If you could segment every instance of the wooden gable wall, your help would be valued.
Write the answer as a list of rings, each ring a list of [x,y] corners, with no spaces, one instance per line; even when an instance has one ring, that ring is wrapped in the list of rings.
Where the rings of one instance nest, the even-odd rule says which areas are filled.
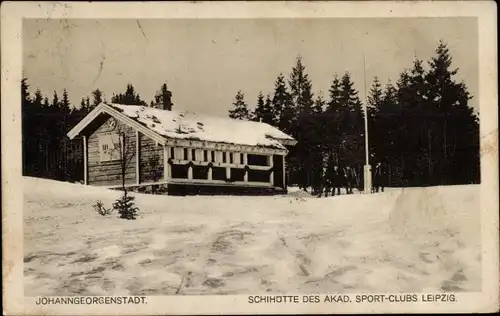
[[[122,180],[121,175],[121,166],[119,160],[107,161],[101,161],[99,142],[99,137],[102,135],[106,135],[112,133],[116,133],[116,130],[111,132],[107,125],[112,118],[109,118],[88,137],[88,183],[92,185],[120,185]],[[134,153],[136,144],[136,134],[135,130],[116,120],[117,124],[116,129],[125,129],[128,140],[128,150]],[[136,183],[136,158],[134,154],[126,168],[125,183],[128,184],[132,184]]]

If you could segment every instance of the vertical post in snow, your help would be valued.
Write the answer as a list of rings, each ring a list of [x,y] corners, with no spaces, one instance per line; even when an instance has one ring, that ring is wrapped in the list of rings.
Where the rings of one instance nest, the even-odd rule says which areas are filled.
[[[248,163],[248,160],[247,153],[243,153],[243,159],[242,164],[246,167]],[[244,176],[244,181],[245,183],[248,182],[248,172],[245,167]]]
[[[271,168],[272,169],[274,165],[273,159],[273,155],[272,154],[268,156],[268,164]],[[270,173],[270,177],[269,181],[270,185],[274,185],[274,171],[271,171]]]
[[[88,166],[87,147],[87,139],[85,135],[82,136],[83,140],[83,146],[84,164],[84,184],[87,185],[88,185]]]
[[[231,177],[231,168],[228,166],[226,165],[230,163],[229,158],[229,152],[224,152],[221,154],[225,155],[226,171],[226,179],[230,179]]]
[[[285,155],[282,155],[282,161],[283,159],[282,166],[283,182],[283,189],[287,190],[286,189],[287,187],[286,184],[286,171],[285,162],[286,164],[285,159]]]
[[[163,168],[164,166],[163,174],[163,178],[165,182],[168,181],[168,180],[170,176],[169,168],[170,166],[168,162],[169,158],[169,147],[166,145],[164,145],[164,149]]]
[[[140,181],[140,141],[140,137],[139,132],[140,131],[136,130],[136,151],[135,155],[136,163],[136,184],[139,185]]]
[[[363,53],[364,77],[365,102],[364,103],[364,117],[365,151],[365,155],[364,178],[364,194],[371,194],[372,180],[371,171],[371,167],[369,161],[369,148],[368,125],[368,115],[367,102],[366,79],[366,71],[365,58],[365,54]]]

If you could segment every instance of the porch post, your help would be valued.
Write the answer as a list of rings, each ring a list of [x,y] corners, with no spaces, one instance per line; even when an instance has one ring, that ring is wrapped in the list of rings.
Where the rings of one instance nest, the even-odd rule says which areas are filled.
[[[228,166],[226,166],[226,179],[230,179],[231,177],[231,168]],[[229,152],[224,152],[223,154],[225,155],[226,159],[226,164],[230,164],[230,159],[229,159],[230,157]]]
[[[170,166],[168,162],[169,158],[170,158],[169,155],[170,151],[168,146],[164,145],[164,157],[163,161],[164,165],[163,176],[163,180],[166,181],[170,178]]]
[[[272,154],[268,156],[268,161],[269,159],[268,165],[272,168],[274,165],[273,159],[273,155]],[[270,173],[270,179],[269,181],[271,185],[274,185],[274,173],[272,170]]]
[[[83,145],[84,163],[84,184],[87,185],[88,185],[88,169],[87,144],[87,139],[85,135],[82,135],[83,141]]]
[[[140,141],[139,131],[137,129],[136,131],[136,151],[135,155],[136,163],[136,184],[138,185],[140,182]]]
[[[283,165],[282,169],[283,175],[283,189],[286,189],[287,188],[286,179],[286,173],[285,173],[286,171],[285,162],[286,164],[285,159],[285,155],[282,156],[283,162],[282,166]]]
[[[247,153],[243,153],[243,162],[242,162],[245,167],[246,165],[247,167],[248,161]],[[244,177],[244,182],[248,182],[248,172],[245,168]]]
[[[193,180],[193,169],[191,165],[188,167],[188,180]]]
[[[212,181],[212,167],[209,167],[208,169],[207,180]]]

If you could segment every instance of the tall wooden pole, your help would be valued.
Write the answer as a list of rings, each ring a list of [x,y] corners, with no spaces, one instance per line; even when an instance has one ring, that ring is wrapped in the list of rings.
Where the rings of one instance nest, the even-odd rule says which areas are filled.
[[[369,161],[369,148],[368,125],[368,116],[367,101],[366,78],[366,66],[365,55],[363,52],[364,79],[365,100],[364,105],[364,112],[365,146],[365,155],[364,178],[364,194],[371,194],[372,185],[371,167]]]

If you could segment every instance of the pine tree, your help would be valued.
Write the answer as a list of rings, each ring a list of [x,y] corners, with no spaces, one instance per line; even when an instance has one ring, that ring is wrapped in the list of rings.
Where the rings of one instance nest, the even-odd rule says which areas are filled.
[[[433,163],[430,155],[431,147],[426,143],[427,133],[432,123],[429,119],[432,115],[433,108],[429,108],[426,101],[427,97],[427,86],[425,82],[425,71],[423,68],[421,60],[415,59],[412,68],[401,73],[398,83],[398,102],[401,107],[401,109],[397,131],[399,138],[395,140],[399,149],[400,156],[399,160],[403,178],[403,181],[411,185],[423,185],[430,182],[429,174],[430,175]]]
[[[326,102],[324,99],[322,92],[320,92],[317,97],[314,103],[313,112],[313,113],[318,114],[323,113],[323,112],[325,108]]]
[[[171,111],[173,106],[172,100],[172,92],[167,88],[167,84],[165,83],[164,83],[154,96],[154,104],[152,101],[152,106],[155,107],[165,110]]]
[[[275,124],[271,99],[269,95],[268,94],[265,101],[263,95],[261,91],[258,96],[257,105],[255,109],[253,117],[255,121],[258,121],[272,125],[274,125]]]
[[[329,101],[327,102],[327,106],[322,116],[322,126],[324,126],[324,136],[323,149],[325,158],[324,159],[338,164],[338,160],[340,153],[340,146],[342,138],[341,139],[340,130],[341,124],[345,116],[340,100],[341,96],[341,88],[340,81],[335,74],[329,90]]]
[[[114,103],[125,105],[137,105],[146,106],[147,104],[146,102],[141,99],[139,94],[135,92],[135,89],[132,84],[128,84],[125,93],[121,93],[116,95],[114,93],[111,102]]]
[[[86,114],[87,112],[88,114],[88,109],[86,107],[85,99],[83,96],[80,103],[80,109],[79,107],[80,111],[81,111]]]
[[[23,77],[21,81],[21,95],[23,103],[24,104],[28,104],[26,103],[30,102],[30,98],[28,90],[29,86],[27,82],[27,78]]]
[[[311,186],[315,187],[317,177],[322,161],[320,147],[320,116],[314,114],[313,110],[314,102],[311,83],[306,72],[305,67],[302,62],[300,55],[296,60],[296,64],[292,69],[288,83],[290,88],[291,106],[292,111],[291,115],[292,127],[289,131],[291,135],[295,136],[298,142],[294,149],[291,153],[289,161],[292,168],[296,167],[297,177],[299,181],[299,186],[306,188]]]
[[[289,80],[290,94],[292,101],[294,109],[299,113],[305,112],[309,114],[312,110],[313,102],[313,95],[311,87],[311,83],[305,70],[305,67],[302,62],[302,59],[299,55],[296,60],[296,65],[292,69]]]
[[[272,100],[269,94],[266,97],[266,99],[264,105],[264,110],[263,112],[265,113],[263,118],[263,122],[271,125],[275,126],[276,122],[275,123],[274,118],[273,109]]]
[[[28,90],[29,86],[27,82],[27,78],[23,77],[21,83],[21,109],[22,139],[22,148],[23,166],[22,164],[23,175],[31,175],[35,168],[34,160],[30,154],[29,156],[29,152],[33,152],[36,148],[36,144],[34,142],[36,138],[33,131],[34,127],[33,121],[33,108],[31,100],[29,94]]]
[[[129,196],[125,190],[124,194],[113,203],[113,209],[118,211],[117,212],[120,214],[120,218],[130,220],[135,220],[138,212],[139,211],[138,207],[135,206],[135,201],[134,203],[135,197],[133,196]]]
[[[89,109],[88,108],[89,113],[91,111],[97,106],[104,101],[103,98],[103,93],[100,89],[96,89],[91,92],[92,96],[92,103]]]
[[[59,108],[60,108],[60,103],[59,98],[56,91],[54,91],[53,96],[52,104],[50,105],[54,108],[52,109]]]
[[[378,144],[383,142],[381,134],[384,128],[383,124],[379,124],[376,119],[377,115],[377,111],[379,111],[383,98],[383,94],[381,85],[378,77],[375,77],[371,88],[367,97],[368,104],[367,105],[368,119],[368,123],[370,151],[375,158],[375,161],[372,162],[372,166],[373,165],[382,160],[377,154],[377,150]]]
[[[35,92],[35,93],[34,97],[32,101],[33,105],[34,105],[38,108],[42,106],[43,98],[44,98],[40,90],[38,88]]]
[[[45,110],[46,109],[50,107],[50,103],[47,97],[44,97],[43,103],[42,106]]]
[[[254,111],[253,115],[253,119],[256,121],[260,122],[263,120],[264,112],[264,105],[265,107],[264,101],[264,97],[262,93],[263,92],[259,92],[257,99],[257,104]]]
[[[383,161],[384,162],[390,163],[396,167],[400,165],[398,161],[399,157],[398,152],[398,143],[400,135],[397,131],[400,124],[401,108],[398,103],[397,92],[389,80],[384,90],[379,105],[378,105],[374,115],[374,131],[371,142],[373,146],[372,151],[377,162]]]
[[[432,131],[434,135],[433,139],[428,141],[433,147],[433,160],[437,164],[434,177],[439,180],[439,184],[447,184],[479,182],[479,127],[478,120],[468,102],[471,98],[464,82],[456,82],[453,78],[458,72],[459,68],[451,69],[452,61],[448,47],[444,42],[440,41],[436,50],[436,54],[429,62],[430,69],[424,78],[429,85],[427,100],[435,110],[433,117],[433,126]]]
[[[247,105],[244,100],[244,94],[240,89],[235,96],[235,100],[233,103],[234,109],[229,110],[229,117],[233,119],[244,120],[250,120],[250,113]]]
[[[275,82],[275,86],[274,93],[272,100],[272,109],[274,125],[286,133],[290,133],[292,128],[292,121],[294,118],[294,112],[293,105],[291,101],[291,97],[287,89],[285,81],[283,74],[280,73]]]
[[[356,167],[364,164],[363,154],[364,152],[364,126],[362,106],[358,93],[355,89],[349,73],[345,73],[340,82],[341,91],[339,100],[341,112],[340,134],[342,138],[340,143],[341,149],[341,153],[339,156],[341,165]]]
[[[379,108],[382,101],[382,88],[379,79],[375,75],[372,86],[370,90],[367,98],[368,100],[368,107],[369,121],[373,121],[376,112]]]
[[[63,89],[63,97],[60,104],[60,108],[63,114],[64,113],[68,113],[71,111],[70,107],[70,103],[67,91],[66,89]]]

